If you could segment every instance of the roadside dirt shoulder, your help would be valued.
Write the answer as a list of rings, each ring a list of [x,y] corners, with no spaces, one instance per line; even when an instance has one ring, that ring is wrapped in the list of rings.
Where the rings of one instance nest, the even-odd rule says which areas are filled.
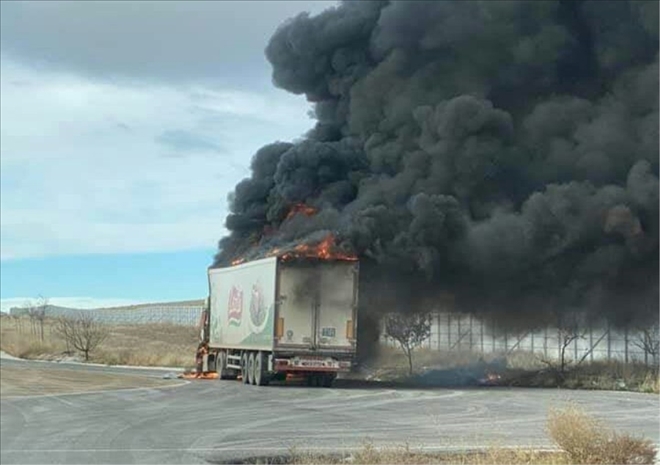
[[[159,387],[178,383],[176,381],[161,379],[142,375],[90,372],[78,369],[72,369],[60,367],[55,367],[44,364],[32,366],[0,366],[0,398],[15,396],[45,395],[78,393],[103,390],[137,388],[144,387]]]

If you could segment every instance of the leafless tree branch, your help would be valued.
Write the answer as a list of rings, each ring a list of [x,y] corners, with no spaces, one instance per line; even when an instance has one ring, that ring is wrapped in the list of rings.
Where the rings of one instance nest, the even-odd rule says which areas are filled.
[[[62,316],[57,318],[55,325],[54,331],[70,346],[83,353],[87,362],[89,359],[89,354],[98,348],[99,345],[107,339],[109,333],[107,328],[96,320],[92,313],[82,311],[74,316]]]

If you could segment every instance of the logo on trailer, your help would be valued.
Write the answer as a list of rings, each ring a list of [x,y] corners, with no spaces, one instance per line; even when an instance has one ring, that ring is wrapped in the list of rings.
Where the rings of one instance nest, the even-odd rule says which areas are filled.
[[[264,294],[261,286],[258,282],[252,286],[252,290],[250,304],[250,320],[251,331],[254,333],[260,333],[265,327],[268,321],[269,310],[264,303]]]
[[[235,326],[240,326],[242,318],[243,306],[243,293],[240,289],[233,285],[229,293],[228,308],[228,321],[230,325]]]

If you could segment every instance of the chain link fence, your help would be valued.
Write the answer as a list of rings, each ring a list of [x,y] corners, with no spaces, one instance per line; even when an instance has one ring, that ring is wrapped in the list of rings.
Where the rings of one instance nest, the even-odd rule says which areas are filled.
[[[641,328],[613,328],[606,324],[580,327],[571,326],[569,336],[564,329],[550,327],[534,330],[514,332],[501,327],[496,321],[448,312],[435,312],[431,315],[431,336],[421,345],[427,349],[450,352],[470,352],[480,354],[497,353],[509,354],[516,351],[523,351],[532,353],[544,360],[559,360],[563,349],[567,359],[578,361],[591,361],[616,360],[628,363],[640,362],[652,366],[657,366],[660,362],[658,354],[659,329],[657,325]],[[382,330],[381,343],[394,347],[397,343],[383,334]]]
[[[125,324],[129,325],[142,324],[169,324],[193,326],[199,323],[204,304],[204,300],[192,301],[146,304],[123,307],[106,308],[83,310],[49,305],[45,306],[45,318],[56,318],[62,316],[74,316],[82,312],[92,312],[97,321],[104,323],[119,325]],[[30,309],[23,308],[11,308],[9,314],[13,316],[27,316]]]

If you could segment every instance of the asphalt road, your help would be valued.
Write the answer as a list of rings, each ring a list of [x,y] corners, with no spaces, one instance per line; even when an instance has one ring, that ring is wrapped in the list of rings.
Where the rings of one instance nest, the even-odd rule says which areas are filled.
[[[3,398],[1,402],[0,463],[220,463],[242,458],[287,452],[291,446],[328,452],[359,446],[368,440],[375,445],[408,445],[430,449],[448,449],[488,445],[552,447],[544,431],[548,408],[572,401],[605,420],[618,430],[643,435],[660,443],[659,422],[660,396],[620,392],[493,388],[451,389],[394,389],[349,385],[330,389],[289,386],[246,387],[238,382],[209,380],[184,383],[173,380],[169,387],[50,396]],[[122,373],[123,369],[66,365],[75,369]],[[166,373],[153,370],[129,370],[160,378]],[[1,365],[26,363],[2,359]]]

